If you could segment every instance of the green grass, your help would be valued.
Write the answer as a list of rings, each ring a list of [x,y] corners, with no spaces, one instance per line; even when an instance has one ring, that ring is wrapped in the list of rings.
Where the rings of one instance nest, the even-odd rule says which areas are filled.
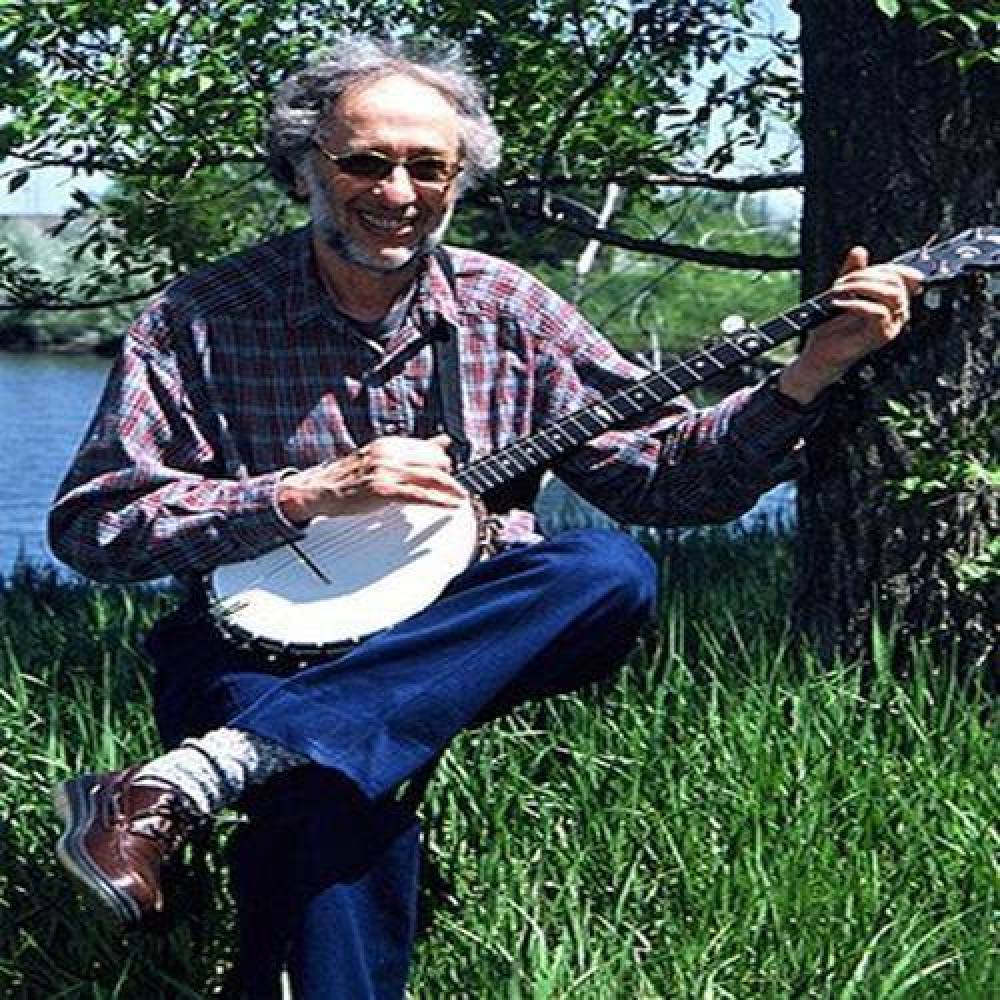
[[[786,543],[709,539],[677,548],[670,559],[661,629],[649,635],[615,684],[523,710],[512,718],[459,738],[443,764],[427,802],[429,926],[420,938],[411,994],[417,998],[837,998],[986,998],[1000,995],[996,941],[997,755],[982,697],[961,687],[946,665],[925,663],[906,681],[851,668],[827,669],[789,651],[783,612],[790,557]],[[169,595],[71,586],[38,576],[16,579],[0,590],[3,644],[0,690],[0,995],[7,997],[204,997],[218,993],[231,955],[230,904],[222,889],[190,906],[202,916],[183,919],[160,935],[117,934],[91,918],[51,857],[56,826],[46,799],[50,784],[77,769],[113,767],[149,753],[155,744],[148,716],[148,677],[137,639]],[[212,853],[207,872],[184,891],[224,883]],[[215,836],[220,840],[238,819],[229,817]]]

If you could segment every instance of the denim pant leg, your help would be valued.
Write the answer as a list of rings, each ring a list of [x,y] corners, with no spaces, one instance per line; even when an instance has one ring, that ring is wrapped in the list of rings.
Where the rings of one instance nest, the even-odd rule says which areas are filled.
[[[419,826],[413,807],[386,797],[374,803],[338,772],[313,766],[293,769],[246,793],[240,804],[250,819],[232,834],[225,853],[237,915],[237,958],[234,983],[242,1000],[282,1000],[281,973],[288,970],[296,998],[340,1000],[397,1000],[404,995],[414,936],[420,855]],[[177,615],[158,624],[146,645],[157,666],[154,704],[163,744],[173,747],[183,739],[227,724],[243,705],[264,696],[282,681],[280,676],[260,671],[259,659],[234,650],[200,620]]]
[[[458,577],[432,606],[397,626],[371,638],[336,662],[310,667],[276,685],[231,719],[229,724],[263,735],[347,776],[375,801],[437,757],[456,733],[478,720],[499,699],[570,688],[619,666],[651,611],[655,594],[655,572],[651,559],[624,533],[586,530],[567,532],[547,542],[510,551],[473,566]]]
[[[308,789],[302,809],[265,810],[253,820],[250,845],[234,851],[234,877],[241,914],[244,960],[266,979],[287,955],[302,999],[401,997],[399,971],[409,963],[419,857],[415,821],[392,815],[389,794],[403,781],[432,763],[458,731],[529,698],[571,689],[613,670],[625,658],[653,604],[656,577],[651,561],[634,542],[619,533],[577,531],[476,564],[456,579],[434,605],[406,622],[371,639],[333,664],[320,664],[285,680],[224,666],[204,671],[202,695],[187,715],[205,728],[225,724],[252,730],[298,750],[338,780],[349,779],[341,793]],[[339,863],[343,856],[360,856],[364,873],[350,882]],[[308,819],[276,835],[281,812]],[[300,888],[281,890],[282,871],[291,871]],[[343,811],[353,794],[356,812]]]
[[[242,996],[250,1000],[280,1000],[280,971],[287,968],[296,998],[339,1000],[346,998],[396,1000],[404,995],[416,923],[419,859],[419,826],[411,810],[390,799],[371,804],[340,775],[317,768],[299,768],[278,777],[254,793],[246,804],[252,820],[236,832],[229,845],[231,884],[239,915],[239,977]]]

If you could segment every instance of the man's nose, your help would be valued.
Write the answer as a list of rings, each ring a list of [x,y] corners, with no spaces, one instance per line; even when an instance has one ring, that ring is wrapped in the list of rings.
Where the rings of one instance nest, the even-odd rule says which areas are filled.
[[[413,201],[415,197],[415,188],[407,168],[402,164],[394,164],[388,176],[379,181],[375,189],[385,202],[392,204],[407,204]]]

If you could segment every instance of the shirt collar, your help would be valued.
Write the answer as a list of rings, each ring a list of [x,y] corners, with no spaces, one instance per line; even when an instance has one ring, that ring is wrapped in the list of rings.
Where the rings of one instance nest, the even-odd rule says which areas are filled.
[[[324,315],[326,295],[316,263],[312,245],[312,225],[307,225],[292,233],[289,285],[286,297],[286,315],[289,327],[294,328],[312,323]]]
[[[325,290],[316,262],[312,244],[312,228],[311,224],[292,232],[289,286],[286,299],[286,314],[290,328],[306,325],[331,315]],[[457,303],[448,280],[434,254],[427,257],[427,265],[417,280],[417,287],[410,314],[416,316],[421,331],[427,333],[442,319],[453,331],[460,329]]]

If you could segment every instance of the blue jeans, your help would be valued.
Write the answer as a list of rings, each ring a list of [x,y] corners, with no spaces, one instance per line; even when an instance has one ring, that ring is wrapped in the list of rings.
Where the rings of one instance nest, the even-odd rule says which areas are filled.
[[[243,802],[251,819],[232,840],[230,858],[240,929],[240,961],[247,997],[279,997],[279,970],[288,967],[297,998],[309,1000],[386,1000],[403,996],[415,929],[419,860],[419,826],[410,803],[395,796],[401,784],[428,772],[457,732],[500,715],[523,701],[572,690],[611,673],[626,657],[655,602],[655,567],[641,547],[621,532],[570,531],[537,545],[511,550],[466,569],[431,607],[336,659],[283,677],[265,669],[257,657],[237,651],[220,639],[202,619],[165,618],[152,632],[146,645],[156,665],[155,708],[165,744],[224,725],[256,732],[302,753],[316,765],[294,769],[253,790]]]

